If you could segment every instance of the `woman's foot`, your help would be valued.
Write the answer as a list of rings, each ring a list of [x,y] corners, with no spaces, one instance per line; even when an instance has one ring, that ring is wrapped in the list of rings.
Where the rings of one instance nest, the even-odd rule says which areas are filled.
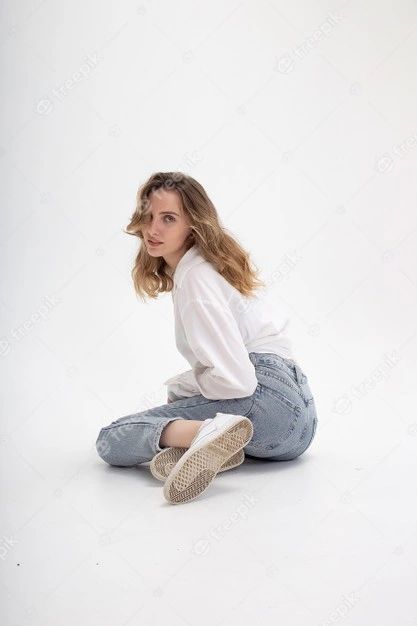
[[[244,416],[229,414],[217,413],[215,417],[204,420],[199,430],[188,448],[177,462],[168,476],[163,488],[164,497],[173,504],[184,503],[196,498],[208,488],[223,465],[234,455],[245,447],[253,437],[253,426],[250,420]]]

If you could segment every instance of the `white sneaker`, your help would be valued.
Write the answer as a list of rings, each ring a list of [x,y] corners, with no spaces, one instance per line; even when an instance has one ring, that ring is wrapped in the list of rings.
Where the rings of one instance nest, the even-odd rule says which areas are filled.
[[[189,447],[176,464],[167,478],[163,488],[164,497],[173,504],[187,502],[197,497],[207,489],[224,463],[232,456],[247,445],[253,436],[253,425],[249,419],[240,415],[217,413],[215,417],[204,420]]]
[[[178,461],[189,448],[169,447],[165,447],[152,458],[149,467],[150,471],[154,477],[164,482]],[[220,467],[219,472],[220,473],[237,467],[243,463],[245,459],[245,454],[243,448],[233,455]]]

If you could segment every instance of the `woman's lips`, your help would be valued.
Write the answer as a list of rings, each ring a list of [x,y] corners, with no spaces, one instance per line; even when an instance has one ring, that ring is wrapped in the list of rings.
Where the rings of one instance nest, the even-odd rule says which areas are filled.
[[[154,242],[149,239],[148,238],[148,242],[151,246],[155,246],[160,245],[164,242]]]

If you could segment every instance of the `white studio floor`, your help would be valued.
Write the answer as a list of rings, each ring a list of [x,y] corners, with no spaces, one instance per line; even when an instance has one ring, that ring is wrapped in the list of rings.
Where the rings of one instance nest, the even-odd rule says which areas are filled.
[[[78,623],[93,626],[163,625],[178,626],[197,623],[203,626],[226,624],[282,623],[288,626],[334,624],[363,625],[377,619],[378,626],[415,624],[416,614],[417,537],[415,495],[417,429],[392,422],[388,430],[388,416],[368,418],[367,427],[371,428],[379,418],[385,430],[380,437],[358,439],[361,416],[350,416],[350,424],[341,428],[336,419],[321,419],[313,445],[296,461],[273,463],[248,459],[243,466],[218,475],[212,485],[200,498],[180,506],[164,501],[161,484],[150,474],[147,464],[135,469],[109,467],[96,454],[93,442],[98,427],[92,424],[62,432],[62,423],[49,418],[30,420],[2,440],[2,492],[6,510],[2,520],[2,623],[8,626],[38,625],[71,626]]]

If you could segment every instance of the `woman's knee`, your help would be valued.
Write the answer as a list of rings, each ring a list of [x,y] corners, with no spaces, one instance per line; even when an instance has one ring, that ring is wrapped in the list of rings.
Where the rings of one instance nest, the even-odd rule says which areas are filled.
[[[98,455],[105,461],[111,464],[111,442],[109,441],[108,432],[103,427],[100,431],[95,444]]]
[[[97,452],[102,459],[107,463],[115,466],[130,467],[135,466],[143,460],[138,457],[137,450],[137,442],[135,442],[135,437],[128,437],[128,431],[132,429],[132,424],[123,424],[125,425],[106,427],[101,429],[95,444]]]

